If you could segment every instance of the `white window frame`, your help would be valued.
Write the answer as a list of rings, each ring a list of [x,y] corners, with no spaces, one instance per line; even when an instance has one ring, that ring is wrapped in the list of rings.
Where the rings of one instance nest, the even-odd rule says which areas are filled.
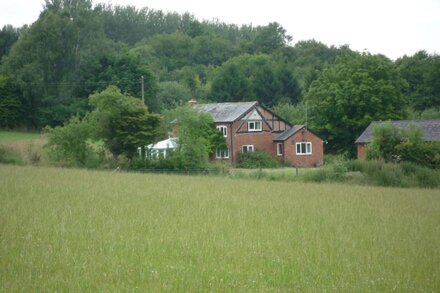
[[[312,155],[312,143],[310,142],[298,142],[297,141],[295,151],[296,149],[296,155]],[[303,144],[305,147],[305,152],[303,152]],[[298,151],[299,149],[299,153]]]
[[[249,132],[253,132],[262,131],[262,121],[260,120],[256,120],[252,121],[248,121],[248,130]],[[258,128],[257,126],[258,124]]]
[[[243,145],[242,148],[242,153],[247,153],[254,152],[254,145]]]
[[[227,149],[216,149],[216,159],[229,159],[229,148],[225,148]]]
[[[221,125],[217,126],[216,125],[217,130],[218,130],[222,133],[224,137],[227,137],[227,126]]]
[[[277,156],[283,156],[283,143],[277,143]]]

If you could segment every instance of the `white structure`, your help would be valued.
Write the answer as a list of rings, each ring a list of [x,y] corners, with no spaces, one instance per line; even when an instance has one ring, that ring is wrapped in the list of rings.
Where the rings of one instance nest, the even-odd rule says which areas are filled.
[[[178,138],[168,138],[168,139],[160,141],[154,144],[151,144],[145,147],[146,153],[145,151],[146,158],[154,159],[157,158],[161,158],[159,157],[165,158],[170,151],[172,151],[177,148],[178,144]],[[140,147],[138,149],[140,152]]]

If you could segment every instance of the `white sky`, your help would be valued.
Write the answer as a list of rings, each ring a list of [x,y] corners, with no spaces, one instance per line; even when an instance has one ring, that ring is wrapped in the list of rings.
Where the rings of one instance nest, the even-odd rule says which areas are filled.
[[[328,45],[338,46],[348,44],[351,49],[358,51],[367,51],[374,54],[381,53],[393,59],[406,55],[411,55],[422,49],[432,53],[440,54],[440,0],[289,0],[272,0],[268,1],[254,0],[218,0],[214,1],[188,0],[94,0],[94,3],[103,2],[115,5],[133,5],[139,8],[146,7],[182,13],[189,12],[200,20],[208,20],[217,19],[225,23],[263,25],[275,21],[279,22],[293,38],[293,44],[300,40],[314,39]],[[43,6],[44,0],[0,0],[0,26],[7,24],[18,26],[35,22]]]

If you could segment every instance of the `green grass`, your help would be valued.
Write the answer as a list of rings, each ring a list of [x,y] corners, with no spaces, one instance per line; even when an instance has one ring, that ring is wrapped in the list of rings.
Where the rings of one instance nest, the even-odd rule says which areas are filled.
[[[363,292],[438,292],[440,288],[440,192],[435,190],[368,187],[334,184],[315,184],[245,180],[211,177],[132,174],[65,169],[9,166],[0,165],[0,292],[29,291],[229,291]]]
[[[37,133],[28,132],[10,131],[0,131],[0,141],[28,141],[35,140],[41,138],[41,134]]]

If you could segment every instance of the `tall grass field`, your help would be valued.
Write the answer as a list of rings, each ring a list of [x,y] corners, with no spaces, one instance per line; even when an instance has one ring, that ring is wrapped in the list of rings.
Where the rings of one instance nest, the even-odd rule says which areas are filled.
[[[61,291],[94,291],[103,292],[126,291],[144,292],[167,291],[269,291],[326,292],[440,292],[440,190],[384,188],[333,184],[316,184],[241,180],[215,177],[152,175],[49,168],[0,165],[0,292]]]

